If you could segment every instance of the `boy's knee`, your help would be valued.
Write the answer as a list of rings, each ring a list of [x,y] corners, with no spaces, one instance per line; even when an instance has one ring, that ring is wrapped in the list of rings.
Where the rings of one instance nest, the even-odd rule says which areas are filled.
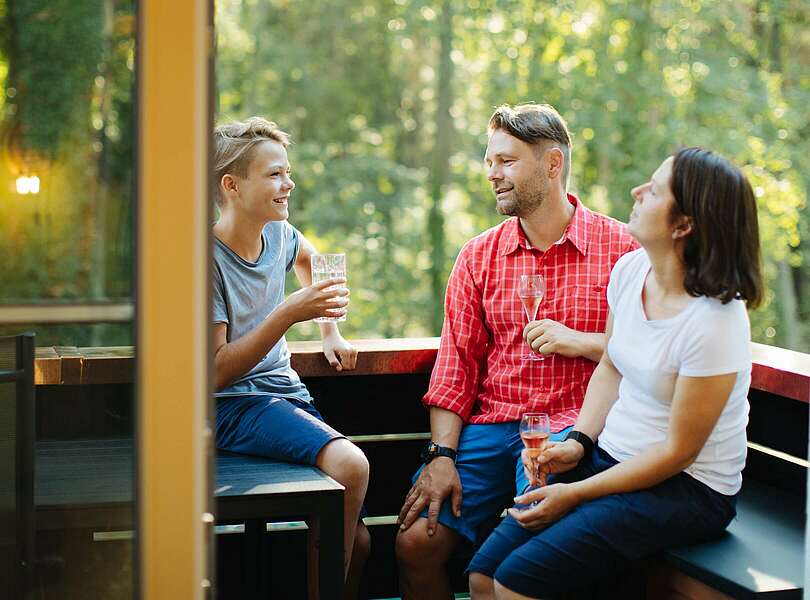
[[[369,477],[369,463],[365,455],[357,446],[345,439],[338,439],[326,445],[318,457],[317,466],[344,486],[350,489],[363,488],[367,486]]]

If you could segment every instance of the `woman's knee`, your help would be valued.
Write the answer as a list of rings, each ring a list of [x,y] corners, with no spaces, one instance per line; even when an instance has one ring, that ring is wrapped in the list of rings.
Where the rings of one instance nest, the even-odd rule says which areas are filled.
[[[491,598],[494,593],[494,582],[492,578],[482,573],[475,572],[471,572],[469,576],[469,588],[473,599],[474,598]]]
[[[332,477],[350,490],[363,489],[367,486],[369,477],[369,463],[364,453],[355,445],[346,439],[340,438],[329,443],[322,449],[317,458],[316,465],[327,474]]]
[[[498,600],[542,600],[542,597],[532,595],[531,597],[520,594],[511,590],[495,579],[494,582],[494,597]]]

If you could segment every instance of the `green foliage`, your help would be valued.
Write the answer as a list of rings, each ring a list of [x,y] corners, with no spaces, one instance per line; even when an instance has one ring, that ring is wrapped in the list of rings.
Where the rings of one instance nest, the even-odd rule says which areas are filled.
[[[554,104],[566,117],[574,135],[572,187],[588,205],[625,220],[631,207],[630,188],[646,180],[662,160],[680,145],[704,144],[744,166],[757,190],[770,302],[751,316],[755,340],[786,345],[786,330],[804,327],[810,316],[810,296],[806,289],[808,255],[806,201],[809,184],[810,88],[808,6],[799,0],[720,3],[697,0],[626,2],[573,0],[556,4],[540,4],[526,0],[457,2],[453,2],[451,95],[452,135],[449,185],[443,188],[442,210],[446,221],[447,260],[441,269],[446,276],[463,241],[499,221],[482,165],[488,116],[496,104],[538,101]],[[331,249],[339,247],[364,266],[352,278],[352,315],[344,328],[351,334],[403,335],[439,333],[430,323],[431,304],[441,305],[442,295],[430,292],[427,257],[431,154],[441,139],[438,108],[440,88],[440,17],[446,2],[418,0],[337,0],[322,2],[224,0],[217,5],[219,121],[263,113],[288,128],[307,149],[293,147],[291,157],[299,187],[293,197],[291,221]],[[385,234],[403,259],[400,273],[364,267],[382,260],[379,247],[371,254],[365,244],[376,238],[369,231],[383,201],[393,207],[407,205],[407,236]],[[396,183],[398,167],[407,169],[411,190],[388,195],[374,188],[381,176]],[[792,265],[796,287],[776,288],[776,277],[783,260]],[[799,315],[788,315],[781,303],[785,293],[798,293]],[[394,305],[381,302],[377,289],[388,289]],[[355,209],[362,204],[373,207],[370,214]],[[376,163],[374,171],[361,166]]]
[[[8,34],[5,51],[10,67],[6,87],[6,92],[15,140],[23,151],[50,158],[57,156],[65,143],[76,129],[86,123],[90,107],[90,95],[103,47],[102,0],[7,0]]]
[[[134,170],[133,122],[134,18],[131,0],[19,1],[0,3],[0,82],[5,100],[1,105],[5,146],[0,157],[0,252],[5,259],[0,263],[0,302],[126,298],[132,295],[132,252],[133,226],[132,177]],[[67,326],[46,328],[42,340],[69,345],[131,343],[128,326]],[[19,175],[37,175],[42,185],[38,194],[15,194],[15,180]]]
[[[569,0],[555,4],[526,0],[222,0],[217,3],[217,121],[262,113],[292,133],[291,159],[298,186],[291,200],[291,221],[324,250],[347,251],[353,300],[344,330],[351,336],[435,335],[439,331],[431,318],[444,300],[431,279],[445,279],[463,242],[499,221],[482,162],[488,117],[497,104],[536,101],[553,103],[567,119],[574,135],[572,188],[589,206],[625,220],[632,204],[628,190],[642,181],[680,144],[709,146],[743,166],[757,191],[769,302],[751,315],[754,339],[807,350],[810,337],[810,219],[806,207],[810,184],[810,9],[804,0],[742,0],[733,3],[702,0]],[[0,190],[0,274],[2,299],[125,297],[131,295],[134,23],[132,3],[115,0],[0,0],[0,80],[6,93],[0,104],[11,152],[0,170],[9,187]],[[42,170],[43,191],[35,198],[12,194],[21,156]],[[291,337],[315,336],[313,325],[302,325]],[[449,61],[442,62],[442,31],[450,42]],[[441,17],[452,13],[449,32]]]

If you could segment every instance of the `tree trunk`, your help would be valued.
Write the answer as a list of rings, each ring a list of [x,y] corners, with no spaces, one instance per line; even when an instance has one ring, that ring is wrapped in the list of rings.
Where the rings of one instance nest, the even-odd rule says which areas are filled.
[[[783,322],[781,328],[784,334],[782,338],[786,347],[796,350],[802,349],[803,333],[798,311],[798,302],[792,270],[786,255],[778,265],[778,288]],[[770,70],[781,74],[783,69],[782,58],[782,31],[781,24],[778,19],[773,22],[770,33],[769,47],[769,54]],[[784,88],[784,76],[781,84]]]
[[[430,325],[433,333],[438,335],[443,321],[443,302],[445,286],[445,243],[444,216],[442,210],[442,200],[449,177],[451,141],[453,130],[453,123],[449,112],[452,102],[452,94],[451,81],[453,73],[453,66],[450,56],[453,38],[451,0],[443,0],[440,27],[440,47],[436,123],[436,137],[431,164],[429,189],[431,202],[428,218],[428,235],[431,251],[430,281],[432,300]]]
[[[93,221],[93,234],[89,278],[89,294],[92,301],[107,298],[107,259],[109,252],[107,245],[107,226],[110,185],[109,144],[106,131],[108,123],[111,104],[112,52],[115,4],[113,0],[104,0],[102,7],[103,13],[103,57],[100,64],[99,73],[104,83],[99,91],[102,126],[99,132],[99,141],[101,145],[97,166],[97,192],[91,217]],[[90,343],[94,346],[101,345],[98,328],[92,328]]]

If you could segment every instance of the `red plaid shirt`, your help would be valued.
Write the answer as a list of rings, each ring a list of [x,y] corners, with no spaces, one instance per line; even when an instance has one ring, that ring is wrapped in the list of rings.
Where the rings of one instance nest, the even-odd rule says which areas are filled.
[[[445,317],[437,359],[423,403],[456,412],[467,423],[493,423],[519,420],[525,411],[549,412],[553,432],[574,424],[596,363],[583,357],[569,358],[551,354],[543,361],[522,360],[530,349],[521,336],[527,321],[516,291],[518,277],[522,274],[541,273],[546,281],[546,293],[538,312],[537,319],[550,318],[580,332],[604,332],[609,311],[606,296],[607,284],[612,267],[621,255],[637,247],[623,223],[589,210],[571,194],[568,199],[575,207],[574,215],[560,240],[544,252],[530,246],[516,216],[470,240],[460,251],[448,283],[445,304]]]

